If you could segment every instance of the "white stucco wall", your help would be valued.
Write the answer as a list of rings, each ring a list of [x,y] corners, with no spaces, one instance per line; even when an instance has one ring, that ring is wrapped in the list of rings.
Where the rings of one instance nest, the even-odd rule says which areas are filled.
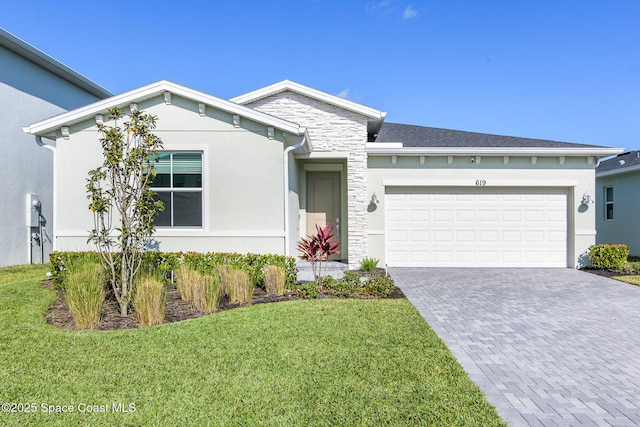
[[[365,150],[365,145],[367,138],[367,117],[290,91],[286,91],[246,104],[251,108],[306,126],[313,145],[314,160],[320,158],[325,154],[329,163],[333,163],[336,153],[343,153],[347,160],[346,177],[347,207],[347,228],[348,238],[347,245],[342,244],[342,252],[346,252],[349,264],[357,266],[362,257],[367,255],[367,183],[367,156]],[[305,207],[300,205],[302,215]]]
[[[640,171],[636,171],[605,176],[597,176],[595,197],[596,201],[596,221],[598,234],[596,240],[598,244],[611,243],[621,243],[629,246],[631,255],[640,256],[640,223],[639,219],[640,205]],[[604,187],[613,187],[614,201],[614,220],[605,220],[605,200]]]
[[[22,127],[98,99],[94,96],[0,46],[0,122],[0,148],[3,154],[0,166],[0,176],[5,184],[0,196],[0,266],[46,262],[52,249],[51,241],[44,241],[44,261],[41,255],[41,247],[31,243],[30,235],[38,229],[27,227],[27,194],[39,194],[41,203],[42,214],[46,221],[44,229],[48,236],[53,237],[53,206],[52,186],[53,156],[51,151],[39,147],[35,141],[35,137],[24,133]]]
[[[139,103],[137,108],[158,117],[158,127],[155,132],[163,141],[165,151],[183,150],[203,152],[203,194],[204,224],[201,229],[161,228],[156,229],[157,250],[165,251],[222,251],[272,253],[284,253],[283,145],[281,132],[276,131],[275,139],[268,139],[266,126],[242,119],[240,128],[234,127],[231,114],[208,108],[206,117],[199,116],[197,103],[173,95],[171,105],[166,105],[162,96]],[[57,168],[58,176],[58,245],[61,250],[87,250],[92,248],[86,242],[88,230],[93,228],[92,216],[87,207],[85,184],[88,171],[101,163],[101,154],[95,122],[89,121],[71,127],[71,137],[67,140],[58,138]]]
[[[559,157],[537,157],[535,166],[529,157],[510,157],[506,166],[503,157],[481,157],[480,164],[472,163],[469,156],[454,157],[451,165],[446,156],[434,157],[426,156],[422,165],[418,156],[404,157],[398,156],[394,165],[391,156],[371,156],[368,161],[368,194],[376,193],[380,201],[379,205],[369,205],[368,220],[368,255],[381,260],[381,264],[385,264],[385,187],[384,183],[403,182],[407,185],[457,188],[461,187],[474,188],[477,180],[486,180],[486,188],[495,187],[510,187],[535,188],[545,187],[564,188],[568,190],[568,267],[578,266],[578,258],[585,254],[589,246],[595,242],[595,206],[580,207],[580,201],[585,190],[594,195],[594,164],[588,164],[585,157],[566,158],[564,165],[560,165]]]

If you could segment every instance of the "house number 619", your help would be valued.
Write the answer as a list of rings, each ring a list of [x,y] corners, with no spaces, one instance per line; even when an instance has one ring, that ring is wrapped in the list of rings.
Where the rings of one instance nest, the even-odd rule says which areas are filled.
[[[478,179],[480,180],[476,180],[475,185],[478,186],[486,186],[486,180],[482,179]]]

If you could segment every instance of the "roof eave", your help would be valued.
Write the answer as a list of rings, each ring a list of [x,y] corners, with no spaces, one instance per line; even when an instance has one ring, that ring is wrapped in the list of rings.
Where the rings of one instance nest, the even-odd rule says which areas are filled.
[[[508,156],[591,156],[599,158],[619,154],[624,150],[621,148],[597,147],[572,148],[558,147],[560,148],[542,147],[430,147],[402,147],[400,143],[367,143],[366,150],[367,154],[372,155],[396,155],[400,156],[421,155],[485,155]],[[385,144],[385,147],[376,147],[380,144]]]
[[[618,168],[601,172],[596,171],[596,177],[604,177],[622,174],[640,171],[640,165],[633,165],[635,166],[630,166],[622,168]]]
[[[23,57],[33,63],[51,72],[61,78],[67,81],[99,98],[106,98],[112,96],[112,93],[79,73],[19,38],[8,32],[0,27],[0,45]]]
[[[217,109],[234,113],[251,120],[277,128],[291,134],[304,135],[307,129],[295,123],[284,120],[223,99],[212,96],[168,81],[164,80],[103,100],[24,127],[23,131],[30,134],[44,136],[64,125],[74,124],[87,119],[96,114],[104,113],[109,109],[115,107],[122,108],[132,102],[152,98],[165,92],[169,92],[190,99],[196,100]]]

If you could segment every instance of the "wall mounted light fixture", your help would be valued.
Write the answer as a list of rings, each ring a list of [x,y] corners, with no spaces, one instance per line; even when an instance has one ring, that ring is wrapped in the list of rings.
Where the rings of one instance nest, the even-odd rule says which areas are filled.
[[[591,195],[587,192],[585,192],[582,197],[582,199],[581,204],[584,205],[593,204],[595,203]]]
[[[379,201],[375,192],[372,195],[370,202],[372,204],[379,204]]]

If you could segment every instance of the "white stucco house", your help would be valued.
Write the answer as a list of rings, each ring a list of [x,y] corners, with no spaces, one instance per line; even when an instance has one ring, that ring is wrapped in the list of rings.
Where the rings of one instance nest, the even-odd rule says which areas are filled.
[[[106,90],[0,27],[0,147],[3,153],[0,163],[0,176],[5,184],[0,195],[0,266],[46,262],[52,248],[53,188],[53,165],[51,152],[38,147],[34,142],[34,138],[22,132],[22,127],[36,120],[40,120],[112,95]]]
[[[107,108],[116,106],[128,110],[135,108],[158,116],[158,134],[165,144],[158,172],[162,177],[155,189],[168,208],[158,220],[155,238],[159,251],[221,251],[281,253],[296,256],[295,246],[300,237],[312,232],[315,224],[335,224],[340,240],[343,260],[356,267],[364,256],[379,258],[382,265],[397,266],[577,267],[580,258],[595,241],[595,209],[581,203],[585,194],[595,194],[595,167],[599,158],[621,153],[615,148],[483,134],[385,122],[385,112],[286,80],[228,100],[224,100],[165,80],[34,123],[24,129],[55,151],[55,243],[57,250],[89,250],[86,231],[92,228],[92,218],[87,208],[85,183],[88,171],[101,163],[96,122],[108,120]]]
[[[638,214],[640,207],[640,151],[629,151],[607,160],[603,160],[596,169],[596,209],[597,243],[601,244],[608,243],[628,244],[631,255],[640,255],[640,222]]]

